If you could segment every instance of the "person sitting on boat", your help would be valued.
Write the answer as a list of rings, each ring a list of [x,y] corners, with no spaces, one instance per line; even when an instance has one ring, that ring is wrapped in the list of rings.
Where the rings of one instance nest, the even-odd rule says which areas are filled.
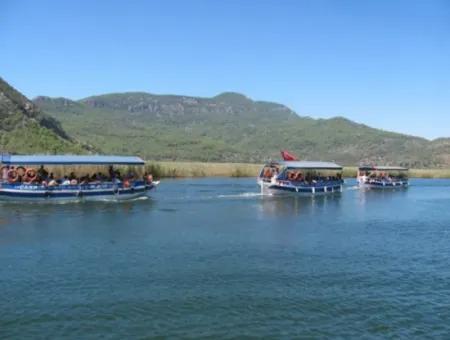
[[[96,175],[96,180],[99,181],[105,182],[108,179],[106,175],[101,172],[98,172]]]
[[[64,176],[64,180],[62,181],[61,185],[66,186],[71,184],[71,182],[68,176]]]
[[[45,166],[41,165],[37,172],[38,179],[39,178],[42,182],[42,180],[46,180],[48,176],[48,171],[43,167]]]
[[[89,180],[89,184],[98,184],[100,183],[99,178],[97,174],[93,174],[90,178]]]
[[[149,175],[148,172],[144,172],[143,179],[145,183],[150,184],[153,182],[153,177],[150,173]]]
[[[112,165],[108,168],[109,177],[112,182],[114,180],[116,176],[116,171],[115,173],[114,169]]]
[[[80,185],[86,185],[90,182],[90,178],[89,174],[84,175],[86,176],[81,177],[79,181]]]
[[[125,176],[125,178],[129,179],[127,180],[132,180],[136,177],[135,176],[134,172],[130,170],[130,172],[129,170]]]
[[[275,167],[271,168],[270,177],[268,178],[277,178],[279,174],[279,170]]]
[[[11,168],[7,165],[2,168],[2,181],[7,182],[8,180],[8,173],[10,169]]]
[[[272,173],[271,168],[268,167],[264,169],[263,173],[263,177],[267,179],[270,179],[272,175]]]
[[[304,178],[303,179],[303,175],[300,171],[297,175],[295,180],[299,182],[302,182]]]
[[[119,184],[125,181],[126,180],[127,180],[126,176],[122,176],[119,170],[115,170],[114,173],[114,178],[112,180],[113,183]]]
[[[50,173],[48,180],[48,186],[51,187],[57,186],[58,184],[54,177],[54,174],[52,173]]]

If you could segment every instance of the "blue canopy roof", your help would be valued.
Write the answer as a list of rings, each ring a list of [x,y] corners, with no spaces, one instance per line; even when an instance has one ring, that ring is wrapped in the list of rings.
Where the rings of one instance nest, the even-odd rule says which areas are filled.
[[[359,170],[364,171],[408,171],[409,169],[404,167],[394,166],[373,166],[370,165],[366,166],[361,166],[360,165]]]
[[[87,155],[0,155],[0,163],[4,164],[19,165],[144,165],[145,163],[141,158],[133,156]]]

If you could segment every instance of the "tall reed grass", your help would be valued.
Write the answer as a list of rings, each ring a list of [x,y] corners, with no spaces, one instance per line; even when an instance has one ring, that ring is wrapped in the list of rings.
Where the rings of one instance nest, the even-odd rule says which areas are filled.
[[[167,177],[177,178],[178,177],[254,177],[258,175],[262,165],[257,164],[235,163],[214,163],[192,162],[148,162],[145,168],[145,171],[152,173],[154,177],[158,178]]]
[[[174,161],[158,161],[156,162],[147,162],[144,167],[132,167],[122,166],[114,168],[119,170],[123,174],[132,171],[141,177],[144,172],[152,174],[156,178],[171,178],[194,177],[257,177],[263,164],[235,163],[176,162]],[[76,176],[80,177],[87,174],[91,175],[99,172],[108,175],[108,166],[91,166],[79,165],[77,166],[46,166],[45,168],[57,178],[74,172]],[[411,169],[409,175],[414,178],[450,178],[450,169]],[[357,171],[357,167],[344,167],[343,176],[347,178],[356,177]]]
[[[166,161],[162,162],[148,162],[145,169],[154,176],[158,178],[170,177],[174,178],[181,177],[257,177],[263,164],[231,163],[214,163],[192,162],[179,162]],[[415,178],[450,178],[450,169],[411,169],[408,176]],[[356,177],[358,167],[344,167],[343,176],[347,178],[351,178]]]

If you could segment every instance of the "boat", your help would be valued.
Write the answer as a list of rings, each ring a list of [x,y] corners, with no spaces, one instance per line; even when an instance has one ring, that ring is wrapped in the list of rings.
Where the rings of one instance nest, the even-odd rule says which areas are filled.
[[[409,186],[408,171],[410,170],[407,168],[395,166],[360,166],[358,169],[357,178],[358,186],[361,188],[378,189],[386,189],[405,188]]]
[[[342,172],[343,168],[339,165],[332,162],[302,161],[294,160],[293,157],[288,157],[287,160],[267,163],[262,169],[257,180],[263,195],[267,195],[292,194],[305,196],[329,194],[342,192],[343,188]]]
[[[146,195],[160,183],[154,180],[151,175],[146,175],[139,178],[129,169],[142,171],[145,163],[140,157],[126,156],[82,155],[8,155],[2,154],[0,160],[2,179],[0,183],[0,199],[4,200],[51,201],[97,201],[101,200],[116,201],[135,199]],[[87,173],[93,169],[98,170],[106,166],[109,176],[97,172],[91,176],[87,175],[78,180],[64,176],[64,181],[54,178],[52,172],[49,177],[45,167],[60,169],[66,174],[65,170],[76,167],[79,172]],[[122,177],[118,169],[114,169],[114,166],[126,166],[130,173]],[[39,175],[42,170],[47,176]]]

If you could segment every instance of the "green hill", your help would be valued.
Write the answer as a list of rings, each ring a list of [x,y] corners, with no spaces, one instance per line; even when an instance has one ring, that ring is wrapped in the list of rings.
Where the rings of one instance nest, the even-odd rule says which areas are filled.
[[[450,166],[449,141],[433,142],[420,138],[379,130],[338,117],[331,119],[314,119],[299,116],[287,107],[279,104],[252,100],[238,93],[224,93],[212,98],[204,98],[170,95],[157,95],[136,92],[99,95],[76,101],[63,98],[38,97],[34,101],[38,106],[60,121],[67,132],[83,142],[98,146],[105,152],[129,154],[137,154],[148,159],[244,162],[260,162],[271,158],[278,159],[280,149],[286,148],[297,154],[303,159],[334,160],[346,165],[357,164],[362,161],[420,167]]]
[[[23,153],[55,153],[68,152],[75,153],[86,152],[80,144],[73,141],[66,133],[57,120],[45,114],[32,102],[0,78],[0,152]]]

